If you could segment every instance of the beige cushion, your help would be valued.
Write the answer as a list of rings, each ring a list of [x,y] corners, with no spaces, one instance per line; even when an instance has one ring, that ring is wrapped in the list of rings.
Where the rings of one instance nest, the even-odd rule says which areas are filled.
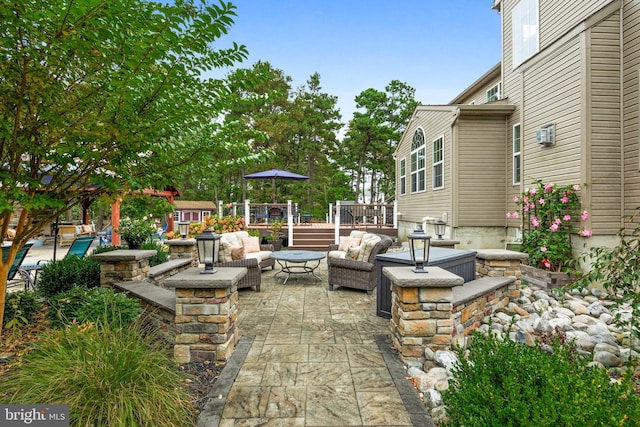
[[[356,260],[360,252],[359,247],[350,247],[352,248],[348,248],[345,255],[345,259],[347,259]]]
[[[225,240],[220,239],[220,245],[218,258],[219,262],[231,262],[232,260],[232,244]]]
[[[258,262],[260,262],[270,258],[271,252],[269,251],[258,251],[260,252],[245,253],[246,260],[247,259],[249,259],[254,258],[258,260]]]
[[[259,238],[257,237],[249,236],[242,239],[242,245],[245,249],[245,251],[247,254],[251,253],[260,252],[260,247]]]
[[[92,225],[88,224],[84,224],[81,226],[83,234],[84,233],[89,233],[93,232],[93,228]]]
[[[350,237],[353,237],[357,238],[362,239],[365,234],[367,234],[366,232],[358,230],[352,230],[350,234]]]
[[[377,242],[381,241],[380,237],[374,234],[369,233],[365,233],[362,237],[362,241],[359,249],[359,253],[356,260],[363,261],[368,261],[370,255],[373,248]]]
[[[350,248],[355,248],[359,247],[361,242],[361,238],[357,237],[349,236],[344,239],[340,238],[340,244],[338,249],[345,252]]]
[[[346,255],[346,252],[337,250],[333,250],[328,253],[329,258],[330,257],[333,258],[337,258],[344,259]]]

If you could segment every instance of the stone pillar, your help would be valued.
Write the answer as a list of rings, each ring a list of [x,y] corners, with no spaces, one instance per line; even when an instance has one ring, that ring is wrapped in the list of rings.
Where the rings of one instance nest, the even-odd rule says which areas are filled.
[[[521,284],[521,264],[526,264],[528,258],[528,254],[515,251],[500,249],[478,249],[476,255],[476,273],[478,278],[483,277],[515,277],[516,279],[509,287],[509,298],[517,298],[520,296]]]
[[[237,282],[248,273],[246,268],[219,268],[216,274],[201,274],[202,268],[189,268],[165,280],[164,284],[166,288],[174,288],[176,297],[175,308],[175,325],[176,333],[174,351],[175,360],[179,363],[210,361],[227,361],[231,355],[232,351],[240,336],[237,328],[238,302]]]
[[[185,239],[177,239],[165,240],[164,244],[168,246],[170,252],[169,259],[171,260],[183,258],[192,258],[192,267],[197,267],[199,262],[198,254],[197,249],[197,243],[195,239],[191,238]]]
[[[390,279],[392,288],[391,328],[394,347],[399,351],[403,360],[425,363],[424,350],[427,346],[434,351],[440,349],[448,349],[451,343],[453,328],[452,314],[453,288],[464,284],[464,279],[439,267],[426,267],[427,273],[414,273],[411,267],[383,267],[383,274]]]
[[[117,282],[138,281],[144,280],[147,276],[150,268],[149,263],[149,259],[157,254],[155,250],[132,250],[120,249],[118,250],[92,255],[91,258],[100,261],[100,283],[102,287],[111,287],[113,283]]]

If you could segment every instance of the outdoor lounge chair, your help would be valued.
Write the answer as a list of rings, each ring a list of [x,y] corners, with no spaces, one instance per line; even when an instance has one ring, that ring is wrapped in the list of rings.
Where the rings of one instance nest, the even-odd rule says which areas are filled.
[[[29,273],[22,268],[22,264],[28,252],[33,244],[31,243],[27,243],[19,250],[9,270],[7,278],[7,288],[17,285],[25,281],[25,290],[28,286],[33,287],[33,282]],[[5,261],[9,255],[10,246],[2,246],[2,260]],[[16,274],[22,275],[22,279],[15,279]]]
[[[67,253],[64,258],[75,256],[81,258],[85,256],[94,240],[94,236],[77,237],[72,243]],[[22,264],[21,269],[31,277],[31,272],[35,272],[35,276],[31,281],[32,286],[36,284],[38,272],[51,261],[48,260],[40,260],[35,263],[28,263]]]

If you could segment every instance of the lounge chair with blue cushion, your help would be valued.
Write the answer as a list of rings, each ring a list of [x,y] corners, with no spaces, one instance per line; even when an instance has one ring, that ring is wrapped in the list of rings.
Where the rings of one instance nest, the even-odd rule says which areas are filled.
[[[23,262],[28,252],[33,244],[31,243],[27,243],[17,253],[13,263],[10,268],[7,278],[7,288],[12,287],[24,282],[26,284],[25,288],[30,286],[33,287],[33,282],[29,273],[22,268]],[[2,246],[2,257],[3,263],[7,258],[10,250],[10,246]],[[18,273],[22,278],[20,279],[15,279]]]
[[[86,255],[94,239],[93,235],[92,236],[79,237],[74,240],[64,258],[75,256],[82,258]],[[31,281],[32,286],[36,282],[38,273],[46,264],[50,262],[49,260],[41,260],[35,263],[28,263],[22,264],[21,269],[28,273],[35,272],[35,277]]]

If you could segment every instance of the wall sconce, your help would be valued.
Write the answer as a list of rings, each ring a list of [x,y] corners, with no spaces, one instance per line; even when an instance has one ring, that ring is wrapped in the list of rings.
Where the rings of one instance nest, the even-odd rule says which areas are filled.
[[[196,237],[198,254],[200,263],[205,264],[205,268],[200,274],[213,274],[218,271],[214,269],[213,264],[218,262],[219,249],[221,236],[210,230],[205,230],[204,232]]]
[[[446,224],[443,220],[439,220],[434,223],[435,231],[438,240],[442,240],[446,230]]]
[[[189,222],[179,222],[178,224],[179,232],[182,238],[182,239],[186,239],[187,236],[189,232]]]
[[[416,267],[411,270],[415,273],[427,273],[424,267],[428,262],[429,259],[430,243],[431,236],[426,234],[421,225],[417,225],[413,233],[408,236],[411,258]]]

